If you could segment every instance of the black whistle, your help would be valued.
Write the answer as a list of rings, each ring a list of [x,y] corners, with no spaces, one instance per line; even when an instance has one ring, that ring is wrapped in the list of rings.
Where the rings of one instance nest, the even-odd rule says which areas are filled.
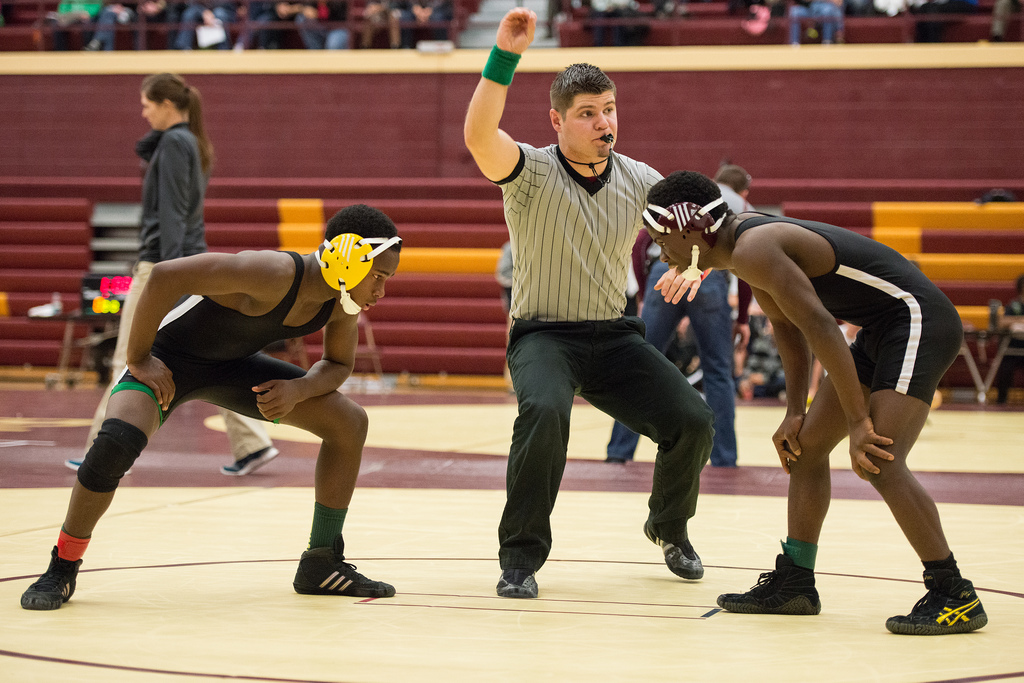
[[[602,136],[599,139],[606,142],[607,143],[611,143],[615,140],[613,135],[609,133]]]

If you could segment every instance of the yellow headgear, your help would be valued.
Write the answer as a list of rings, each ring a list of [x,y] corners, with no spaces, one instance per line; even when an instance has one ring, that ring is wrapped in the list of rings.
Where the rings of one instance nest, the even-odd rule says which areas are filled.
[[[328,285],[340,291],[339,300],[345,312],[355,316],[362,309],[354,302],[348,292],[362,281],[371,270],[373,258],[387,249],[401,242],[401,238],[397,236],[389,238],[365,238],[353,233],[346,233],[329,240],[324,240],[322,252],[317,252],[315,256],[321,268],[321,272]]]

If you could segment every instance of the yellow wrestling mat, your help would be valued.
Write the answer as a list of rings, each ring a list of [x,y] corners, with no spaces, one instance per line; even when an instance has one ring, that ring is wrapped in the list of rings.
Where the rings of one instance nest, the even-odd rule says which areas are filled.
[[[1024,678],[1024,581],[1024,514],[1021,507],[939,504],[946,530],[965,575],[975,582],[990,618],[989,626],[973,634],[932,638],[890,635],[883,627],[887,616],[906,613],[923,593],[918,562],[882,502],[835,500],[826,523],[817,567],[824,612],[815,618],[725,614],[714,607],[718,593],[745,590],[771,565],[784,532],[785,498],[703,495],[690,534],[708,569],[700,582],[678,580],[663,566],[659,550],[640,533],[646,514],[646,494],[562,491],[553,519],[555,545],[549,562],[538,574],[540,600],[497,599],[496,526],[505,495],[501,491],[357,489],[346,527],[348,557],[367,575],[396,585],[395,598],[374,600],[296,595],[289,584],[306,540],[313,506],[310,488],[123,488],[97,529],[71,601],[55,612],[22,611],[18,596],[45,567],[67,504],[67,489],[0,489],[0,681],[170,682],[228,678],[261,681],[781,681],[917,682]]]
[[[411,405],[366,407],[371,422],[366,446],[429,451],[488,454],[507,457],[517,407],[513,404],[467,405]],[[1024,472],[1024,461],[1018,445],[1019,434],[1024,433],[1024,412],[939,410],[933,412],[910,458],[910,468],[921,471]],[[740,466],[779,466],[779,461],[770,439],[785,415],[785,407],[737,406],[736,428]],[[570,458],[604,460],[613,422],[610,417],[589,405],[575,405],[572,414],[568,454]],[[272,439],[317,443],[317,438],[304,431],[283,425],[267,425]],[[832,453],[831,468],[850,469],[850,461],[845,441]],[[653,462],[656,451],[654,443],[644,437],[636,451],[636,460]],[[217,415],[204,420],[208,428],[224,431],[223,420]]]

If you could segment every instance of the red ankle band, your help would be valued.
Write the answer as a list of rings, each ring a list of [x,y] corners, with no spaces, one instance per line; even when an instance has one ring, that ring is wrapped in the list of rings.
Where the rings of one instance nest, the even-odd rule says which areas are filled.
[[[89,538],[82,539],[71,536],[61,529],[57,542],[58,556],[62,559],[74,562],[82,558],[90,541]]]

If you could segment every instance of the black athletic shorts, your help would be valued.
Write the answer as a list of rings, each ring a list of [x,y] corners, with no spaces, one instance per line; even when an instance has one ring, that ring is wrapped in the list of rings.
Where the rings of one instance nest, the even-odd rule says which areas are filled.
[[[164,419],[180,404],[194,400],[202,400],[252,418],[266,421],[258,409],[256,399],[257,395],[251,387],[273,379],[295,379],[305,375],[306,371],[295,365],[260,352],[242,359],[227,361],[206,361],[182,358],[154,348],[153,355],[165,363],[171,372],[175,387],[175,393],[168,410],[163,413]],[[118,386],[128,383],[142,384],[129,371],[126,367],[118,382]]]
[[[889,319],[887,324],[874,324],[859,331],[851,347],[860,382],[874,391],[892,389],[930,404],[941,379],[960,351],[963,335],[962,321],[953,306],[939,305],[921,310],[920,320],[916,320],[909,311]]]

